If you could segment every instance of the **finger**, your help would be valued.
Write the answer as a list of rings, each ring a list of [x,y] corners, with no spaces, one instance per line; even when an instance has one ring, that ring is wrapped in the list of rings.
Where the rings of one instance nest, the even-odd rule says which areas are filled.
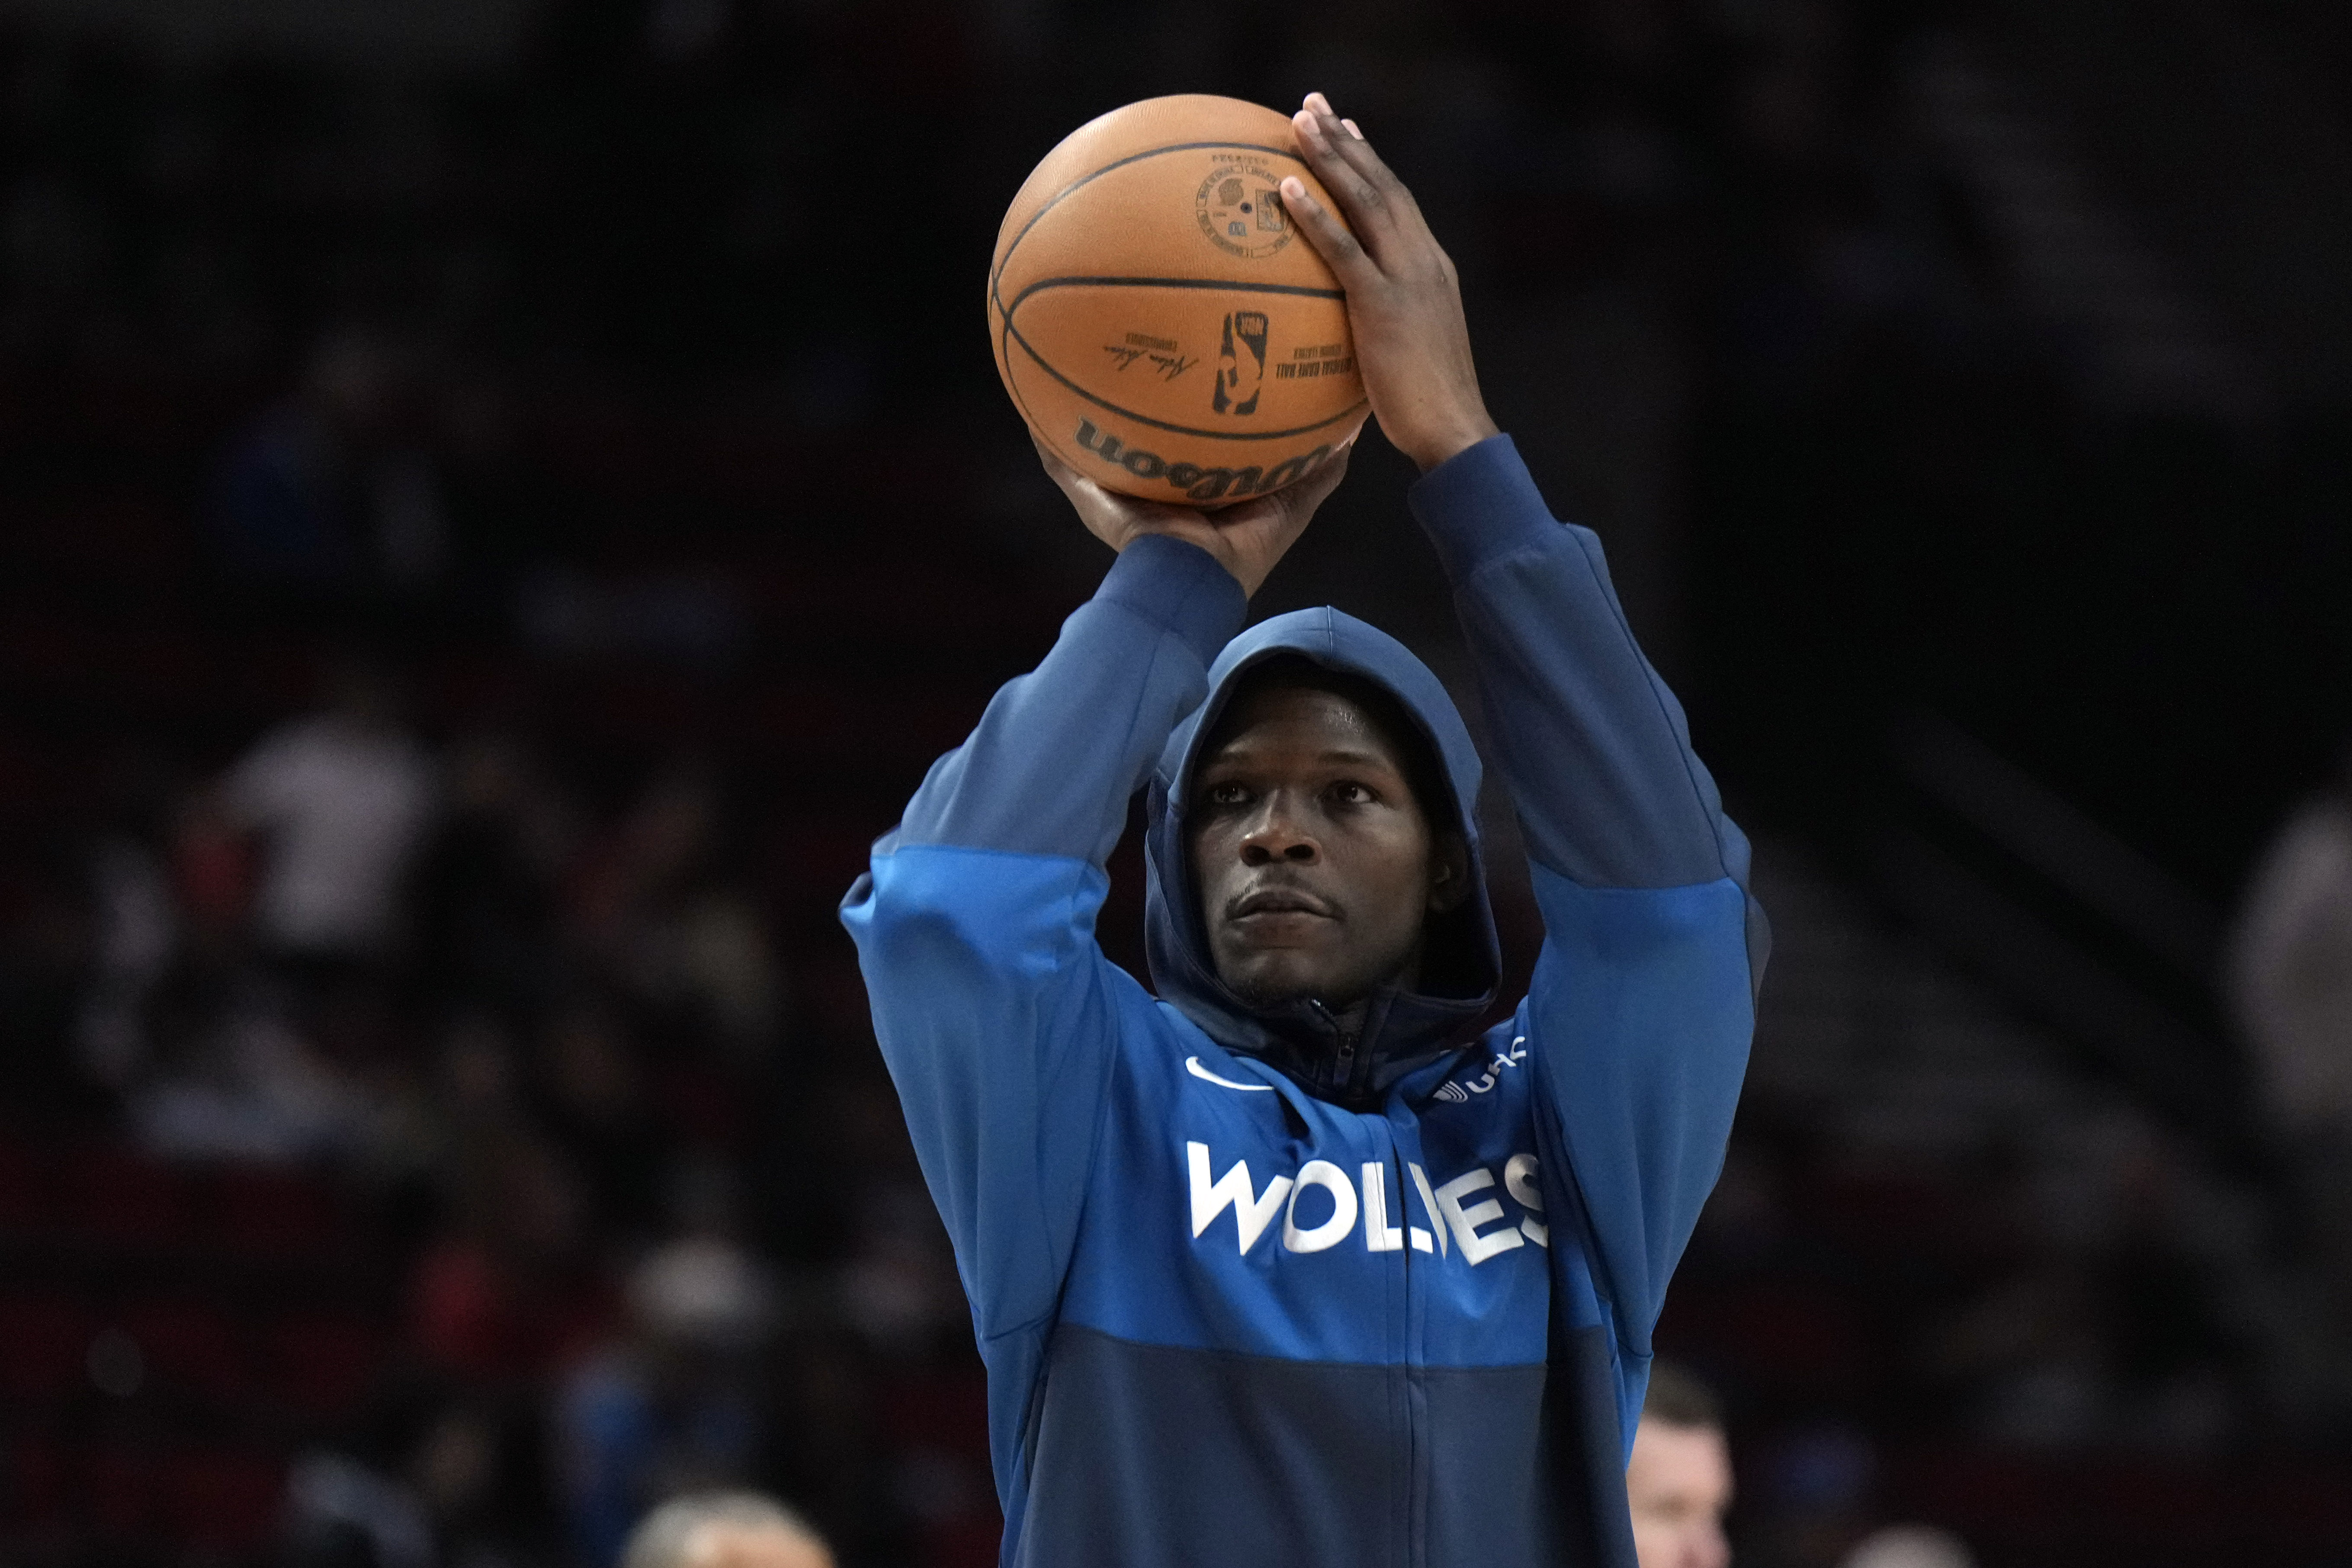
[[[1210,513],[1211,520],[1221,526],[1284,518],[1301,520],[1311,515],[1345,478],[1361,426],[1314,468],[1279,489]]]
[[[1325,141],[1332,157],[1345,163],[1365,184],[1384,206],[1395,208],[1400,215],[1419,210],[1411,192],[1371,147],[1353,121],[1340,119],[1327,105],[1320,116]]]
[[[1391,218],[1385,201],[1376,186],[1349,157],[1346,150],[1360,146],[1340,128],[1336,118],[1302,110],[1293,120],[1303,159],[1319,178],[1351,229],[1375,256],[1381,254],[1381,233]]]
[[[1092,527],[1115,524],[1132,529],[1160,528],[1201,521],[1200,509],[1136,497],[1112,489],[1066,462],[1032,430],[1031,437],[1045,471]]]
[[[1046,473],[1091,528],[1116,516],[1154,505],[1112,491],[1064,459],[1031,430],[1032,440]]]
[[[1378,269],[1349,227],[1308,190],[1296,175],[1284,178],[1280,189],[1284,207],[1347,289],[1378,280]]]
[[[1352,433],[1348,440],[1337,448],[1324,462],[1296,484],[1297,499],[1294,504],[1312,511],[1325,500],[1346,477],[1358,437]]]
[[[1319,115],[1338,118],[1336,110],[1330,103],[1326,95],[1318,90],[1308,92],[1303,101],[1307,110]],[[1339,123],[1357,140],[1362,140],[1362,132],[1352,119],[1340,119]]]
[[[1075,500],[1079,493],[1076,487],[1099,488],[1068,464],[1033,430],[1029,432],[1045,470],[1052,480]]]

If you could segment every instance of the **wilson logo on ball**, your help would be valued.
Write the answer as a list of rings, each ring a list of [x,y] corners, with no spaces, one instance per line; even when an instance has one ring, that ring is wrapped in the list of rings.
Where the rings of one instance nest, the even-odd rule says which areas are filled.
[[[1139,479],[1160,479],[1181,490],[1192,501],[1208,501],[1272,491],[1303,478],[1321,464],[1335,449],[1328,443],[1266,467],[1209,468],[1185,461],[1170,462],[1150,450],[1124,445],[1119,437],[1098,429],[1090,419],[1081,418],[1074,437],[1081,449],[1118,466]]]

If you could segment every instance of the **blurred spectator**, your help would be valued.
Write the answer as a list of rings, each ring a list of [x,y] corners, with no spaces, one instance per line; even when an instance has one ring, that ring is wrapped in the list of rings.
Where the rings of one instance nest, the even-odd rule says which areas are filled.
[[[589,873],[582,891],[581,912],[587,945],[622,982],[645,1013],[692,1040],[709,1040],[740,1065],[760,1062],[772,1047],[782,1005],[782,983],[764,915],[740,879],[740,863],[730,855],[719,784],[705,767],[676,764],[658,777],[625,819]]]
[[[1775,1435],[1750,1470],[1748,1496],[1766,1522],[1761,1533],[1767,1560],[1798,1568],[1829,1568],[1866,1531],[1881,1465],[1877,1447],[1868,1433],[1844,1419],[1814,1417]]]
[[[2014,1174],[2004,1240],[2016,1251],[2007,1277],[1950,1308],[1924,1346],[1928,1370],[1953,1382],[1979,1433],[2002,1446],[2048,1451],[2105,1444],[2209,1454],[2225,1447],[2242,1424],[2244,1397],[2231,1364],[2252,1328],[2237,1321],[2219,1283],[2233,1250],[2247,1244],[2245,1221],[2203,1190],[2180,1140],[2140,1113],[2116,1108],[2045,1127]]]
[[[450,1568],[501,1568],[541,1561],[544,1553],[531,1549],[540,1479],[536,1466],[517,1463],[517,1427],[534,1449],[539,1444],[539,1427],[475,1399],[462,1399],[436,1412],[425,1426],[408,1461],[409,1479],[434,1530],[441,1562]]]
[[[278,1563],[281,1568],[436,1568],[436,1557],[431,1525],[418,1499],[396,1480],[343,1455],[321,1451],[302,1457],[289,1469]]]
[[[404,1398],[383,1408],[348,1450],[320,1448],[299,1458],[289,1470],[279,1526],[278,1568],[501,1568],[541,1560],[513,1517],[517,1477],[509,1474],[508,1423],[477,1402],[416,1390],[424,1398]]]
[[[79,1053],[84,1070],[98,1081],[118,1089],[128,1082],[149,1051],[144,1011],[152,992],[165,975],[180,944],[182,923],[164,860],[145,836],[125,831],[108,834],[96,845],[91,857],[91,911],[95,926],[88,986],[79,1021]]]
[[[374,1108],[362,1089],[289,1020],[247,997],[191,1034],[168,1042],[152,1077],[129,1094],[130,1123],[142,1142],[156,1153],[184,1158],[296,1162],[352,1152],[368,1135]]]
[[[655,1510],[632,1531],[621,1559],[622,1568],[833,1568],[834,1556],[813,1527],[794,1511],[756,1493],[698,1493],[677,1498]]]
[[[1921,1525],[1895,1525],[1878,1530],[1861,1542],[1842,1560],[1841,1568],[1975,1568],[1975,1561],[1963,1542],[1948,1531]]]
[[[1714,1394],[1693,1375],[1668,1363],[1654,1363],[1625,1477],[1639,1568],[1727,1568],[1731,1552],[1723,1529],[1723,1517],[1732,1499],[1733,1478],[1722,1413]]]
[[[822,1168],[850,1174],[824,1202],[848,1228],[837,1238],[844,1256],[834,1283],[840,1321],[886,1362],[920,1364],[961,1333],[970,1318],[949,1238],[922,1177],[889,1081],[879,1072],[845,1078],[829,1087],[820,1105]]]
[[[261,837],[262,849],[253,914],[257,934],[270,953],[302,966],[373,966],[389,956],[403,935],[399,916],[404,878],[439,803],[439,779],[431,757],[401,721],[397,690],[387,673],[352,661],[334,671],[324,708],[268,732],[234,766],[221,785],[222,805],[233,821]]]
[[[563,1009],[543,1032],[537,1086],[544,1105],[547,1128],[582,1171],[602,1231],[632,1238],[646,1237],[659,1222],[664,1142],[649,1107],[643,1074],[621,1019],[611,1010],[585,998]]]
[[[2300,807],[2281,828],[2256,868],[2241,912],[2231,960],[2231,998],[2241,1031],[2252,1050],[2263,1108],[2299,1178],[2306,1231],[2340,1289],[2352,1290],[2352,746],[2347,746],[2329,788]]]
[[[254,847],[216,789],[191,791],[180,803],[171,829],[170,878],[189,956],[198,967],[216,972],[226,968],[241,956],[256,870]]]
[[[2095,1441],[2105,1435],[2114,1399],[2110,1349],[2103,1336],[2098,1282],[2089,1261],[2060,1256],[2030,1266],[1948,1313],[1929,1342],[1928,1367],[1970,1392],[1974,1420],[1980,1434],[2004,1445],[2045,1449],[2072,1447]]]
[[[420,589],[442,574],[449,544],[441,487],[430,458],[405,439],[402,426],[415,372],[411,355],[382,333],[348,329],[331,334],[315,346],[297,395],[263,415],[233,446],[222,467],[214,517],[223,564],[230,579],[267,590],[313,596]]]
[[[572,847],[571,813],[524,744],[509,734],[477,734],[457,746],[448,764],[446,810],[417,858],[414,915],[419,941],[416,979],[419,992],[443,1005],[482,1005],[512,1015],[543,1005],[551,996],[561,951],[556,928],[558,880]]]
[[[609,1568],[620,1559],[631,1523],[650,1502],[693,1489],[743,1483],[761,1454],[758,1366],[774,1320],[776,1300],[764,1269],[732,1241],[709,1234],[679,1238],[641,1262],[628,1282],[626,1334],[574,1370],[561,1390],[554,1420],[571,1542],[589,1568]]]
[[[2232,958],[2233,1001],[2244,1037],[2254,1051],[2265,1106],[2278,1130],[2287,1137],[2343,1136],[2352,1130],[2352,746],[2347,747],[2330,787],[2301,806],[2280,829],[2256,868],[2241,913]]]
[[[611,1309],[588,1243],[578,1177],[551,1145],[522,1128],[485,1128],[458,1145],[453,1225],[420,1255],[410,1280],[409,1309],[415,1349],[430,1370],[489,1391],[519,1391],[558,1374],[600,1337]]]

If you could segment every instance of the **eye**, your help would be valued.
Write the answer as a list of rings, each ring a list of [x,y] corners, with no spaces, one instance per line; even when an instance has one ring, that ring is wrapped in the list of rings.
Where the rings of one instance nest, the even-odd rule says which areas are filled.
[[[1250,794],[1244,785],[1231,781],[1210,785],[1203,793],[1204,804],[1219,806],[1233,806],[1246,804]]]
[[[1332,785],[1328,793],[1332,799],[1340,804],[1354,805],[1375,804],[1379,797],[1372,790],[1360,783],[1353,781],[1342,781]]]

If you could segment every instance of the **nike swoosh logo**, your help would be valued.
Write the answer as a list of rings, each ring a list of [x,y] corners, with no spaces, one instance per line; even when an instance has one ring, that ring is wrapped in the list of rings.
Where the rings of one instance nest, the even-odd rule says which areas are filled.
[[[1230,1089],[1244,1091],[1273,1092],[1273,1085],[1237,1082],[1219,1076],[1202,1067],[1198,1057],[1187,1057],[1185,1067],[1191,1074],[1203,1080]]]

